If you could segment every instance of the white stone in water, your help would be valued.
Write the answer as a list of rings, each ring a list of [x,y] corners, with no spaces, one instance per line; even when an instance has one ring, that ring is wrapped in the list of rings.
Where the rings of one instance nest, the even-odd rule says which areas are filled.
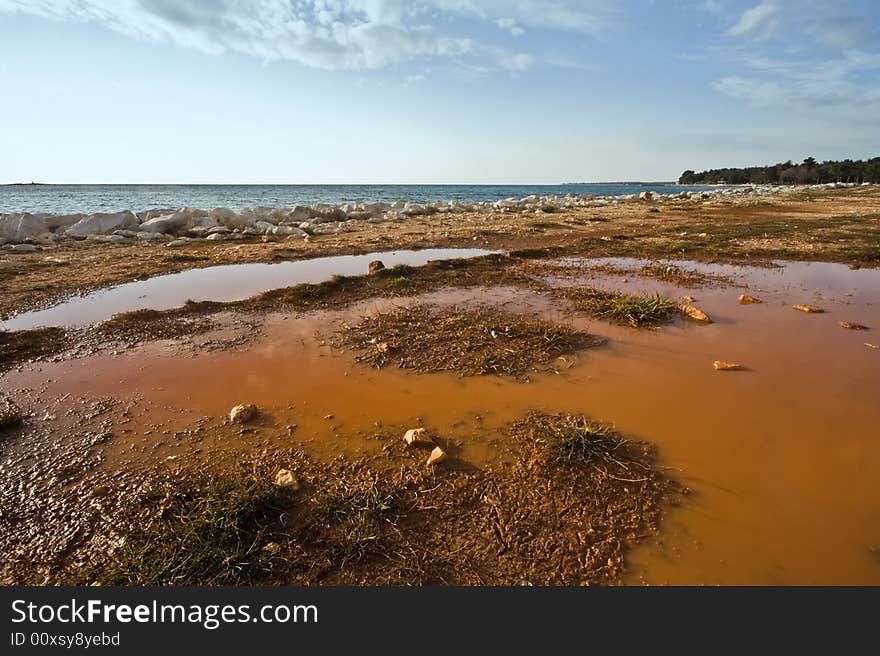
[[[69,236],[83,238],[93,234],[108,234],[118,229],[138,228],[139,222],[136,216],[129,210],[116,213],[97,213],[85,217],[67,229],[65,233]]]
[[[245,423],[255,418],[259,413],[257,406],[253,404],[242,404],[234,406],[230,411],[229,416],[229,421],[232,423]]]

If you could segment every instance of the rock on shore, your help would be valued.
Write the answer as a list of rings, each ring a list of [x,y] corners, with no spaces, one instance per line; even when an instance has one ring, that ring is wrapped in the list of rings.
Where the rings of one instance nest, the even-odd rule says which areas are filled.
[[[291,208],[252,207],[236,212],[228,208],[207,210],[191,208],[169,209],[153,209],[135,214],[130,210],[108,213],[56,215],[41,213],[0,214],[0,245],[7,249],[17,244],[45,245],[64,240],[95,240],[110,243],[162,241],[176,242],[183,238],[217,241],[262,235],[284,236],[290,239],[345,232],[353,222],[403,221],[410,217],[481,212],[545,214],[580,208],[643,202],[696,202],[742,196],[788,193],[805,189],[832,189],[857,186],[853,184],[832,183],[805,187],[757,185],[694,191],[675,192],[672,186],[668,194],[644,191],[640,193],[618,196],[576,195],[556,196],[531,196],[483,202],[439,201],[421,204],[404,201],[365,203],[299,205]]]

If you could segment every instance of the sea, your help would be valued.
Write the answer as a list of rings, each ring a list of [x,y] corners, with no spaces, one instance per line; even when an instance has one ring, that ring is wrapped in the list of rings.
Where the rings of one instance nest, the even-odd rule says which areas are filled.
[[[338,205],[343,203],[408,201],[415,203],[457,200],[467,202],[494,201],[512,197],[540,196],[591,195],[615,196],[650,191],[657,193],[677,193],[682,191],[711,189],[716,187],[677,185],[673,183],[631,183],[627,182],[544,185],[219,185],[135,184],[80,185],[32,184],[0,185],[0,213],[39,212],[55,214],[113,212],[129,209],[136,212],[150,209],[192,207],[202,209],[225,207],[237,211],[247,207],[289,207],[322,203]]]

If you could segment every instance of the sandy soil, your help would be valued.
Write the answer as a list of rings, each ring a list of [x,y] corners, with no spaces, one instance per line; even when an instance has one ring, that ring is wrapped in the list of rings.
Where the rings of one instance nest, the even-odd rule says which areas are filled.
[[[748,262],[771,258],[851,262],[866,266],[880,265],[880,190],[873,186],[842,190],[693,202],[634,203],[541,215],[517,213],[434,215],[393,222],[362,223],[350,232],[288,241],[273,237],[266,241],[204,242],[173,249],[149,243],[110,245],[91,242],[65,242],[32,254],[0,254],[0,317],[50,303],[66,296],[115,284],[197,267],[250,262],[273,262],[341,254],[358,254],[392,249],[475,246],[508,250],[557,248],[556,254],[623,255]]]

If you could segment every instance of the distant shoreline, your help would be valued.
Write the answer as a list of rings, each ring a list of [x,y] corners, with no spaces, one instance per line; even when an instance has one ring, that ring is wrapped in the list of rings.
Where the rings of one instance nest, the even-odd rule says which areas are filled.
[[[58,186],[123,187],[168,187],[172,186],[183,187],[546,187],[581,186],[683,186],[674,181],[612,181],[608,182],[573,182],[551,183],[186,183],[151,183],[138,182],[128,183],[88,183],[66,182],[62,183],[24,182],[0,183],[0,187]],[[736,186],[730,185],[696,184],[687,186]]]

